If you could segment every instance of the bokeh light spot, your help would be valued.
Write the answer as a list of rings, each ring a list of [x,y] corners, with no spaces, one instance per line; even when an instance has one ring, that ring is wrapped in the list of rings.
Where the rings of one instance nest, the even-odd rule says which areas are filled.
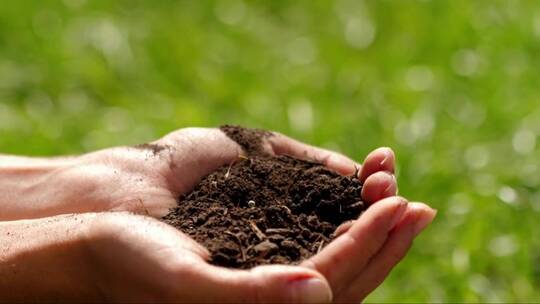
[[[478,73],[481,63],[481,59],[477,52],[473,50],[469,49],[463,49],[458,51],[453,55],[452,60],[452,67],[456,73],[462,76],[472,76]]]
[[[530,153],[534,151],[536,144],[536,134],[528,129],[523,128],[518,130],[514,133],[512,141],[512,145],[514,149],[517,153],[525,155]]]
[[[217,17],[220,21],[226,24],[230,25],[234,25],[239,23],[243,20],[246,10],[246,6],[243,1],[239,0],[222,0],[217,2],[214,10]]]
[[[473,169],[480,169],[484,167],[488,164],[490,158],[490,154],[489,150],[485,147],[481,145],[475,145],[468,148],[465,153],[465,160],[468,166]]]
[[[360,49],[364,49],[370,46],[373,42],[375,38],[376,32],[375,25],[371,21],[366,18],[353,17],[347,21],[345,28],[345,38],[349,45],[355,48]]]
[[[518,251],[519,247],[513,235],[501,235],[492,239],[489,243],[488,247],[492,255],[499,257],[503,257],[513,255]]]
[[[516,191],[512,187],[506,186],[504,186],[499,189],[498,196],[500,200],[510,205],[516,205],[517,203],[518,195]]]
[[[308,64],[314,61],[316,54],[316,49],[314,45],[310,39],[306,37],[300,37],[295,39],[288,45],[287,50],[287,58],[291,63],[301,65]]]
[[[431,68],[426,66],[413,66],[406,71],[405,78],[406,83],[409,88],[414,91],[424,91],[428,90],[433,87],[434,79],[434,75]]]
[[[313,122],[314,118],[313,111],[313,107],[310,101],[306,99],[301,99],[295,101],[289,105],[288,111],[288,115],[290,126],[295,130],[301,132],[311,131],[313,127]]]

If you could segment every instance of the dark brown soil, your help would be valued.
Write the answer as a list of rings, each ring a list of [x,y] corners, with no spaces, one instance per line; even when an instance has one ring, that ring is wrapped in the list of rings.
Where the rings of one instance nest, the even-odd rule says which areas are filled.
[[[204,178],[192,192],[180,198],[179,203],[163,220],[179,229],[207,247],[211,254],[211,262],[217,265],[236,268],[250,268],[257,265],[278,263],[283,264],[292,264],[297,263],[315,254],[331,241],[333,232],[342,222],[357,218],[365,208],[360,199],[361,184],[356,177],[341,176],[319,164],[284,156],[270,156],[261,148],[264,138],[273,135],[269,132],[230,126],[225,126],[221,129],[244,148],[247,156],[240,156],[236,162],[221,168]]]
[[[230,138],[239,144],[243,149],[249,156],[270,156],[267,151],[264,150],[264,146],[263,141],[273,135],[271,132],[265,130],[244,128],[236,126],[228,125],[224,125],[219,128]]]

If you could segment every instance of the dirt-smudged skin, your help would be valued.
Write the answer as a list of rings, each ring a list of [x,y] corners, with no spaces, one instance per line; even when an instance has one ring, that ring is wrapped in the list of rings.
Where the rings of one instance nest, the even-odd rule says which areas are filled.
[[[134,146],[134,148],[142,150],[146,150],[151,151],[153,155],[157,155],[158,154],[162,151],[168,149],[170,149],[170,146],[153,144],[143,143],[145,144],[141,144]]]
[[[250,268],[257,265],[278,263],[287,264],[297,263],[315,254],[332,239],[332,234],[339,224],[345,221],[357,218],[365,208],[360,202],[361,183],[354,177],[342,176],[318,164],[283,156],[260,155],[258,148],[241,143],[247,153],[255,151],[256,156],[241,157],[234,163],[223,167],[204,178],[193,191],[180,199],[178,205],[163,220],[179,229],[207,247],[211,253],[213,264],[236,268]],[[252,137],[251,142],[256,141],[252,135],[267,136],[272,133],[260,133],[233,126],[237,142]],[[259,136],[258,145],[262,142]]]

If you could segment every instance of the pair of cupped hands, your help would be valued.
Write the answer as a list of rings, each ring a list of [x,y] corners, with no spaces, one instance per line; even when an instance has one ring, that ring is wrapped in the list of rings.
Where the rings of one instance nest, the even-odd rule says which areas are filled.
[[[41,202],[33,209],[28,209],[25,222],[29,230],[39,234],[44,229],[50,231],[60,230],[64,239],[32,259],[51,259],[51,265],[66,263],[65,276],[65,290],[48,289],[52,298],[116,301],[215,302],[360,302],[381,283],[408,251],[414,239],[434,218],[436,212],[425,204],[409,202],[404,198],[397,196],[397,186],[394,174],[395,156],[390,148],[379,148],[370,153],[361,165],[340,154],[298,142],[278,133],[264,140],[265,150],[274,155],[284,154],[303,159],[315,160],[344,175],[357,174],[363,185],[361,198],[371,206],[356,220],[338,227],[338,236],[319,253],[297,266],[285,265],[260,266],[249,270],[232,270],[208,264],[209,253],[204,247],[176,229],[157,220],[177,204],[178,197],[189,192],[202,178],[219,167],[234,161],[243,153],[242,148],[218,129],[187,128],[176,131],[148,145],[137,147],[120,147],[53,161],[63,165],[53,171],[58,189],[52,188],[48,190],[55,199]],[[42,285],[43,289],[52,284],[44,273]]]

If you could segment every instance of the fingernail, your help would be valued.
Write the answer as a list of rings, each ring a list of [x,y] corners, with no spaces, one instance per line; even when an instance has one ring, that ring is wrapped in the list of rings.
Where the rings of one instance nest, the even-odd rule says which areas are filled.
[[[407,208],[407,203],[408,203],[405,199],[401,198],[400,199],[400,205],[396,209],[394,212],[391,224],[389,228],[389,230],[393,229],[401,219],[403,216]]]
[[[421,232],[432,222],[435,217],[437,213],[437,210],[433,209],[432,209],[428,211],[426,210],[422,210],[419,212],[417,220],[414,226],[414,232],[415,236],[419,234]]]
[[[395,177],[393,174],[387,173],[387,174],[391,176],[392,181],[388,186],[383,192],[381,196],[384,198],[392,196],[395,196],[397,193],[397,182]]]
[[[385,167],[383,166],[388,162],[389,156],[389,154],[387,150],[384,150],[385,157],[383,159],[380,163],[381,167]]]
[[[385,156],[381,162],[380,161],[380,166],[383,167],[390,161],[391,161],[392,154],[392,150],[389,148],[384,148],[383,152]]]
[[[300,303],[330,303],[332,300],[332,293],[330,288],[327,283],[320,279],[316,278],[311,278],[303,280],[296,281],[291,284],[292,291],[294,295],[294,299]]]

